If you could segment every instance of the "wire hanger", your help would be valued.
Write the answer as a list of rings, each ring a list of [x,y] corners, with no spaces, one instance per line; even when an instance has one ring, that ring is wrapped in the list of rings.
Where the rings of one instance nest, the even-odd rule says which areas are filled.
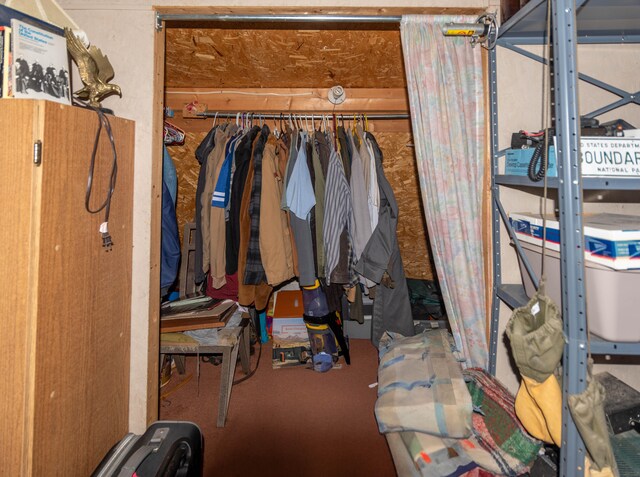
[[[163,124],[163,141],[165,145],[183,145],[185,140],[185,131],[170,122],[165,120]]]

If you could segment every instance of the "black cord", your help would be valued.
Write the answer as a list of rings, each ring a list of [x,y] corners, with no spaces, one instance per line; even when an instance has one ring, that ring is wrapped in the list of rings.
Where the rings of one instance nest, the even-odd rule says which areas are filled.
[[[105,113],[100,109],[86,104],[80,103],[84,108],[91,109],[97,114],[99,121],[90,162],[85,199],[85,209],[93,215],[105,209],[104,221],[100,227],[100,231],[102,238],[102,245],[107,251],[111,250],[113,243],[108,230],[108,223],[110,211],[111,201],[116,186],[117,172],[117,153],[114,139],[109,119]],[[93,189],[93,178],[97,153],[103,126],[105,129],[110,142],[113,155],[112,167],[109,180],[109,187],[104,202],[96,209],[92,209],[90,205],[90,201]]]
[[[247,375],[237,380],[233,381],[233,386],[247,380],[254,375],[257,370],[259,366],[262,350],[262,342],[253,322],[253,319],[250,320],[250,325],[256,333],[257,337],[257,341],[260,345],[257,359],[255,368]]]
[[[545,177],[547,169],[547,151],[545,151],[545,141],[543,136],[539,141],[536,146],[529,164],[527,173],[530,180],[534,182],[539,182]],[[541,157],[542,161],[540,162]],[[538,168],[539,161],[540,163]]]

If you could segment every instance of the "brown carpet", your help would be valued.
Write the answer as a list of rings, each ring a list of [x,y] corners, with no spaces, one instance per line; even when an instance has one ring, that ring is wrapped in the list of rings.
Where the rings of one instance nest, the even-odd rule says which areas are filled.
[[[160,419],[193,421],[200,427],[205,439],[204,476],[261,476],[352,477],[367,476],[384,477],[397,475],[384,437],[378,433],[374,412],[377,389],[368,386],[377,381],[377,351],[368,340],[351,340],[351,365],[347,367],[341,357],[342,368],[320,373],[302,367],[274,370],[271,365],[271,343],[264,344],[258,371],[246,381],[233,386],[226,425],[219,430],[216,424],[221,366],[201,362],[199,392],[196,377],[195,357],[187,357],[187,373],[181,376],[174,370],[171,381],[160,392],[167,397],[161,400]],[[257,345],[250,367],[255,367],[258,350]],[[244,376],[238,363],[236,380]]]

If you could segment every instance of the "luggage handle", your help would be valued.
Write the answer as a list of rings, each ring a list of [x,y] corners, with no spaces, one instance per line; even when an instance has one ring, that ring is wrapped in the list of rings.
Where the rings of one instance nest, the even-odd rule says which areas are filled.
[[[139,448],[131,457],[126,464],[121,470],[117,477],[132,477],[141,463],[152,453],[156,452],[161,446],[167,436],[169,431],[168,427],[157,428],[148,444]]]

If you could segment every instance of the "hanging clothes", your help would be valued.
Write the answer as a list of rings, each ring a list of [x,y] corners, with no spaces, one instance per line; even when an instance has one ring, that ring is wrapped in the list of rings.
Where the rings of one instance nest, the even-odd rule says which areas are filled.
[[[230,240],[227,241],[226,254],[226,271],[227,275],[235,274],[238,270],[238,260],[240,245],[240,219],[242,198],[247,177],[249,172],[253,143],[261,128],[257,126],[253,126],[240,140],[236,148],[234,160],[235,170],[233,173],[230,196],[229,217],[228,223]]]
[[[315,146],[312,135],[311,138],[307,135],[306,149],[307,167],[309,174],[311,184],[311,188],[308,192],[310,196],[312,196],[314,205],[310,210],[308,216],[308,220],[310,228],[312,242],[312,246],[314,265],[314,276],[318,277],[317,265],[318,261],[317,229],[316,224],[316,208],[315,185],[315,172],[313,164],[313,153]]]
[[[175,207],[177,198],[177,174],[175,165],[167,148],[166,145],[163,145],[163,180],[167,186],[168,191]]]
[[[270,135],[265,146],[262,162],[262,174],[263,180],[260,202],[260,253],[267,280],[270,285],[275,286],[294,277],[293,253],[287,212],[280,208],[283,185],[283,178],[282,173],[286,165],[288,150],[283,142]]]
[[[180,245],[176,215],[173,200],[165,181],[163,179],[162,204],[161,227],[161,253],[160,276],[161,297],[165,296],[175,281],[177,276],[180,263]]]
[[[335,282],[340,283],[349,283],[349,274],[345,267],[340,267],[340,259],[348,256],[349,246],[347,242],[345,251],[344,233],[350,229],[351,201],[349,186],[344,169],[343,162],[336,151],[332,149],[329,162],[326,182],[325,199],[325,214],[323,227],[326,258],[326,266],[325,271],[327,283]]]
[[[216,188],[221,176],[223,165],[233,154],[234,136],[239,129],[234,123],[226,128],[218,138],[218,142],[210,155],[213,159],[211,163],[212,169],[208,178],[211,186],[205,189],[205,194],[210,190],[210,194],[202,199],[208,201],[209,227],[209,271],[212,287],[218,289],[226,285],[226,218],[223,196],[221,204],[217,204],[219,197],[216,193]]]
[[[310,181],[307,168],[305,134],[295,130],[292,135],[289,163],[287,164],[288,180],[285,185],[286,203],[286,208],[290,210],[289,219],[297,253],[299,280],[300,286],[313,286],[316,280],[313,242],[310,225],[307,219],[308,213],[312,206],[311,202],[316,200],[308,195],[310,191],[312,196],[312,190],[302,190],[303,184],[310,188]]]
[[[356,265],[356,269],[358,273],[378,284],[373,304],[372,325],[372,342],[377,347],[382,334],[386,331],[393,331],[406,336],[413,336],[414,328],[406,280],[397,240],[397,234],[398,206],[392,189],[384,174],[382,166],[382,153],[374,137],[369,135],[376,167],[376,176],[380,190],[380,206],[378,224]]]
[[[220,161],[220,157],[224,152],[227,134],[224,127],[216,129],[215,138],[215,146],[210,152],[203,167],[205,167],[205,183],[202,193],[199,198],[201,205],[201,228],[203,243],[203,272],[208,273],[210,268],[211,238],[211,231],[210,224],[211,220],[210,205],[211,199],[215,185],[213,178],[215,173],[216,166]]]
[[[314,190],[316,203],[315,206],[315,221],[316,225],[315,230],[316,258],[316,273],[319,278],[325,278],[325,258],[323,234],[323,227],[325,211],[325,197],[326,176],[330,152],[331,148],[325,135],[319,131],[315,131],[313,136],[314,140],[314,147],[312,151],[312,159],[314,171]]]
[[[305,131],[300,131],[298,137],[300,143],[297,156],[287,186],[286,192],[287,208],[297,217],[304,220],[308,219],[311,210],[315,204],[315,195],[313,191],[313,185],[307,161],[307,150],[308,136]]]
[[[350,298],[355,319],[362,321],[362,283],[369,287],[369,296],[374,300],[373,339],[375,344],[386,329],[408,335],[414,332],[405,278],[396,238],[397,204],[382,169],[382,155],[373,135],[358,125],[348,129],[343,126],[336,128],[335,139],[332,132],[288,130],[276,137],[267,126],[242,129],[233,124],[224,124],[212,129],[196,151],[196,157],[201,164],[196,205],[196,223],[200,225],[202,257],[201,275],[208,273],[207,294],[219,296],[236,294],[241,305],[254,305],[259,310],[266,308],[272,288],[296,276],[301,287],[313,286],[319,277],[331,311],[340,311],[344,320],[349,317],[345,290]]]
[[[251,238],[251,218],[249,213],[252,195],[255,170],[254,163],[252,154],[250,159],[248,172],[245,183],[240,208],[240,237],[238,263],[238,275],[239,279],[238,288],[238,300],[241,305],[246,306],[254,305],[257,311],[265,310],[273,288],[265,281],[255,284],[250,284],[244,283],[245,272],[247,268],[247,263],[250,238]],[[253,139],[252,152],[261,139],[262,131]]]
[[[380,204],[380,191],[378,183],[376,168],[375,155],[372,144],[371,134],[367,132],[362,133],[363,140],[361,148],[361,155],[367,154],[369,158],[369,174],[368,172],[369,182],[366,184],[367,188],[367,196],[369,211],[371,232],[376,229],[378,223]]]
[[[209,154],[213,149],[215,145],[215,138],[217,127],[213,127],[195,151],[195,156],[200,166],[198,177],[196,192],[195,209],[195,235],[194,240],[195,244],[194,261],[194,280],[197,285],[202,283],[206,280],[206,275],[203,269],[203,248],[202,221],[202,205],[200,198],[204,190],[206,179],[206,162]]]
[[[348,182],[351,176],[351,163],[352,151],[351,146],[347,138],[346,131],[344,126],[339,126],[337,132],[337,136],[339,145],[339,149],[340,157],[343,162],[343,167],[345,176]]]
[[[160,277],[161,297],[164,297],[177,278],[180,262],[181,253],[177,220],[175,208],[177,193],[177,177],[175,165],[165,145],[163,147],[163,178],[161,226],[161,258]]]
[[[269,128],[264,126],[254,145],[253,152],[253,179],[248,212],[250,217],[250,231],[243,283],[247,285],[258,285],[266,280],[266,275],[262,264],[260,250],[260,203],[262,184],[262,160],[265,146],[270,133]]]
[[[356,262],[359,259],[364,249],[372,234],[369,203],[368,205],[368,193],[365,181],[364,165],[360,155],[356,148],[353,136],[349,130],[347,136],[353,151],[354,151],[351,163],[351,173],[350,188],[352,199],[352,238]]]

